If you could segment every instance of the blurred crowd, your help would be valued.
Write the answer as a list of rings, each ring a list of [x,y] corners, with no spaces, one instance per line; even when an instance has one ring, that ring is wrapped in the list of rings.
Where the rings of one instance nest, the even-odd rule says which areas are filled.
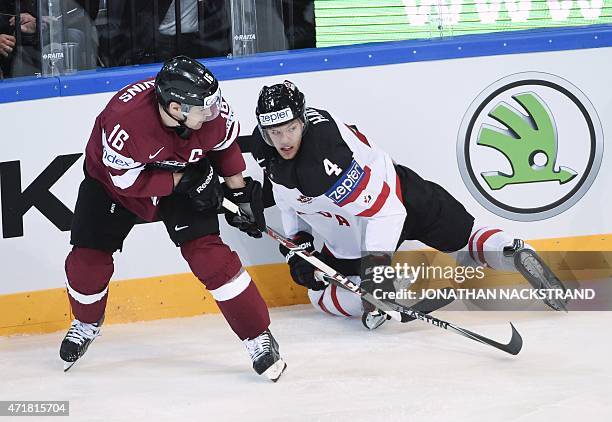
[[[258,52],[315,47],[314,0],[248,0],[256,12],[251,14],[246,1],[222,0],[94,0],[0,0],[0,79],[22,76],[65,74],[80,70],[160,62],[178,54],[184,54],[196,58],[225,57],[236,53],[236,42],[253,43],[254,49],[242,51]],[[236,15],[245,14],[246,20],[256,24],[256,34],[231,29],[237,26]]]

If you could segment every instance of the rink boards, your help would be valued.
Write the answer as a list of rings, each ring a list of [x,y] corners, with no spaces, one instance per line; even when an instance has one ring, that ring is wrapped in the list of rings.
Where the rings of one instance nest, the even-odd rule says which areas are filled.
[[[257,58],[209,61],[212,69],[220,76],[224,97],[232,104],[241,122],[241,134],[249,134],[255,124],[254,108],[260,87],[290,78],[306,94],[308,105],[332,111],[389,152],[396,162],[409,166],[425,178],[438,182],[459,199],[480,223],[503,228],[545,250],[612,250],[612,227],[606,199],[612,177],[605,144],[612,134],[612,73],[612,30],[606,25],[569,33],[563,30],[461,38],[430,42],[406,42],[266,55]],[[0,285],[0,334],[52,331],[64,327],[71,318],[64,288],[63,262],[69,250],[69,222],[82,174],[83,150],[95,118],[117,88],[154,74],[159,68],[146,66],[36,81],[36,85],[18,82],[0,84],[0,120],[3,130],[0,169],[2,218],[0,248],[4,273]],[[125,243],[123,252],[116,255],[107,322],[124,322],[217,312],[211,297],[191,274],[160,223],[136,226]],[[305,291],[292,284],[275,243],[269,239],[255,240],[242,235],[221,222],[222,238],[239,253],[271,307],[307,302]],[[250,156],[246,156],[248,175],[261,179],[261,170]],[[268,224],[280,227],[277,209],[267,210]],[[515,147],[516,138],[531,148]]]

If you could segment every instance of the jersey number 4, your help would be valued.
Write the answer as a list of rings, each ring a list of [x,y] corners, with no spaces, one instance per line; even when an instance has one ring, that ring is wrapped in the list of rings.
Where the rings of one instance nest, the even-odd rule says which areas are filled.
[[[333,174],[334,175],[338,176],[342,173],[342,169],[337,165],[336,164],[331,162],[329,159],[325,158],[323,162],[326,174],[330,176]]]

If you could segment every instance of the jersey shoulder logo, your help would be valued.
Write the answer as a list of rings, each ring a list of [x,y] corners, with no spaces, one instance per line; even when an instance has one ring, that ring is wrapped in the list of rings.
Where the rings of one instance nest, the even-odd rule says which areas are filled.
[[[305,204],[309,204],[313,201],[313,197],[311,197],[300,194],[297,199],[300,203]]]
[[[349,202],[347,200],[353,192],[359,193],[358,187],[363,179],[366,173],[362,167],[354,160],[348,168],[339,178],[336,183],[324,194],[337,205],[342,206]]]

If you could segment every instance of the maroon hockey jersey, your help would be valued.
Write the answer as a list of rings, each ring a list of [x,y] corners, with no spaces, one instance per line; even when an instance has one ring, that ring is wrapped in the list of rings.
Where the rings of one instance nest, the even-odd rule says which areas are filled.
[[[85,166],[88,174],[102,183],[110,197],[138,216],[151,222],[156,218],[158,199],[173,192],[173,179],[171,172],[144,166],[150,163],[171,167],[181,167],[207,157],[220,176],[230,176],[242,172],[245,168],[245,163],[235,140],[239,132],[239,124],[229,104],[222,99],[219,116],[210,122],[206,122],[187,139],[182,139],[173,129],[162,124],[154,89],[154,80],[145,80],[126,87],[116,94],[97,118],[86,148]]]

